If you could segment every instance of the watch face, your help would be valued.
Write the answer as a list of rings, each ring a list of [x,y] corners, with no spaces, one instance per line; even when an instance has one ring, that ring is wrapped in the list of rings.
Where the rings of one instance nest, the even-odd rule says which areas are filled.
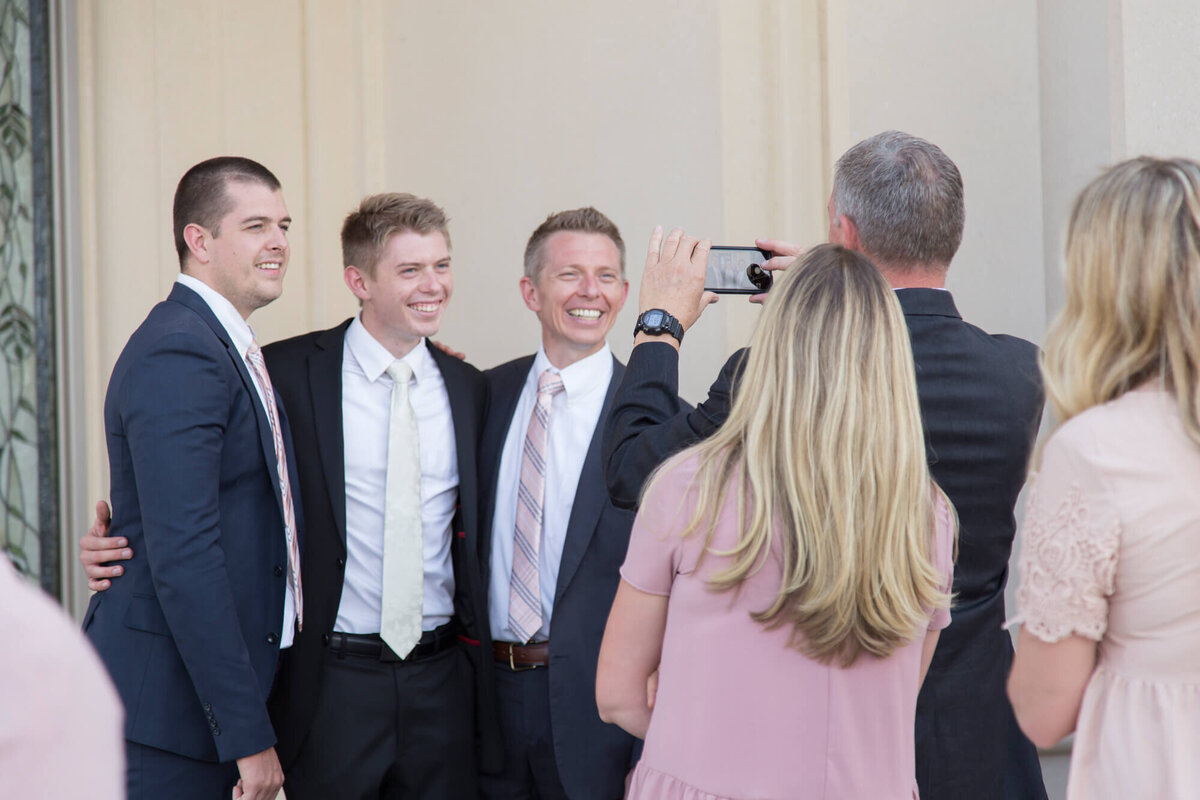
[[[643,316],[643,323],[646,327],[653,328],[658,328],[664,323],[664,313],[660,310],[654,309],[646,312]]]

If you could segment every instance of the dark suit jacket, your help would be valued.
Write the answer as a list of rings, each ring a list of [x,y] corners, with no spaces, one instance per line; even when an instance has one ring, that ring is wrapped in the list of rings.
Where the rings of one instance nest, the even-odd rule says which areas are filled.
[[[332,631],[340,601],[347,553],[342,392],[343,345],[349,319],[334,329],[309,333],[264,347],[267,366],[292,420],[307,531],[302,561],[306,623],[285,657],[270,707],[279,735],[279,756],[286,771],[300,750],[313,718],[321,685],[325,637]],[[431,352],[445,380],[455,433],[459,476],[459,509],[454,518],[452,552],[456,588],[455,607],[478,678],[476,686],[480,770],[498,770],[501,759],[485,591],[478,558],[478,500],[476,450],[486,405],[486,387],[482,374],[473,367],[432,347]]]
[[[276,666],[284,600],[287,558],[276,458],[271,429],[241,355],[202,297],[178,283],[166,301],[156,305],[125,346],[110,378],[104,412],[111,485],[112,536],[126,536],[133,551],[123,578],[92,598],[83,625],[110,673],[126,707],[125,736],[131,741],[206,761],[229,761],[270,748],[276,741],[266,704]]]
[[[1011,639],[1001,628],[1004,618],[1004,589],[1015,526],[1013,508],[1023,482],[1044,404],[1034,345],[1016,337],[988,334],[962,320],[948,291],[909,288],[897,292],[909,329],[931,472],[958,510],[960,529],[951,626],[943,631],[918,702],[916,726],[917,778],[922,798],[1045,798],[1036,751],[1016,726],[1004,689],[1012,655]],[[672,453],[712,433],[727,418],[745,350],[728,360],[705,402],[692,412],[681,412],[676,402],[677,352],[667,344],[650,343],[635,348],[606,428],[605,445],[607,482],[616,504],[632,508],[648,473]]]
[[[627,549],[634,513],[611,504],[604,484],[601,460],[601,432],[625,368],[614,358],[613,374],[578,482],[565,539],[555,595],[550,642],[550,705],[556,762],[566,793],[575,800],[623,797],[625,778],[641,748],[637,740],[616,726],[600,721],[595,699],[597,659],[607,618],[620,579],[619,570]],[[528,420],[513,420],[519,397],[535,357],[529,355],[486,371],[491,401],[480,450],[480,479],[483,489],[482,521],[489,534],[481,538],[480,558],[486,573],[490,566],[491,530],[502,452],[511,424],[528,425]]]

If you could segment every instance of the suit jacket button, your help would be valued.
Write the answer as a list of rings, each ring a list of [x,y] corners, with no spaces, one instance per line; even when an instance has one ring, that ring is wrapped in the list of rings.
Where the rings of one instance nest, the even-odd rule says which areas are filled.
[[[267,643],[273,645],[277,644],[279,640],[279,636],[273,632],[267,634],[266,639]]]
[[[322,644],[328,646],[330,642],[330,635],[327,633],[322,636]]]
[[[274,576],[279,577],[284,574],[284,568],[280,565],[275,565],[273,568]]]
[[[345,560],[342,558],[338,558],[337,561],[337,565],[339,569],[341,569],[345,567]]]

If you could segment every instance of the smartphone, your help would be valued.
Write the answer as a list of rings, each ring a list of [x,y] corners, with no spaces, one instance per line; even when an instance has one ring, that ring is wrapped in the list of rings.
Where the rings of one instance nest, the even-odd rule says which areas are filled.
[[[771,256],[764,251],[753,247],[721,246],[712,246],[708,260],[705,281],[705,290],[723,294],[759,294],[769,290],[772,283],[772,275],[761,267]]]

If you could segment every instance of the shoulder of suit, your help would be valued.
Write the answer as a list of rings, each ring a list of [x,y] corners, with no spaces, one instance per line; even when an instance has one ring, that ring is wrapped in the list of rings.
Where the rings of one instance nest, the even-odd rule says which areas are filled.
[[[998,333],[989,333],[969,323],[965,323],[978,334],[980,339],[990,344],[994,351],[1001,353],[1012,362],[1023,367],[1036,367],[1039,349],[1036,344],[1015,335]]]
[[[455,356],[450,355],[442,351],[426,339],[426,345],[435,363],[444,376],[453,374],[472,382],[478,381],[481,385],[484,381],[484,373],[468,362]]]
[[[130,338],[126,346],[151,351],[167,348],[203,349],[216,348],[222,350],[226,348],[221,336],[203,316],[193,309],[178,302],[164,301],[157,304]]]
[[[512,360],[488,369],[484,373],[490,382],[494,383],[516,377],[520,378],[527,374],[533,363],[535,355],[529,354]]]
[[[340,346],[346,329],[353,319],[348,319],[333,328],[313,331],[284,339],[263,346],[264,355],[268,358],[277,358],[305,354],[317,347],[318,343],[325,339],[325,345],[333,345]]]

